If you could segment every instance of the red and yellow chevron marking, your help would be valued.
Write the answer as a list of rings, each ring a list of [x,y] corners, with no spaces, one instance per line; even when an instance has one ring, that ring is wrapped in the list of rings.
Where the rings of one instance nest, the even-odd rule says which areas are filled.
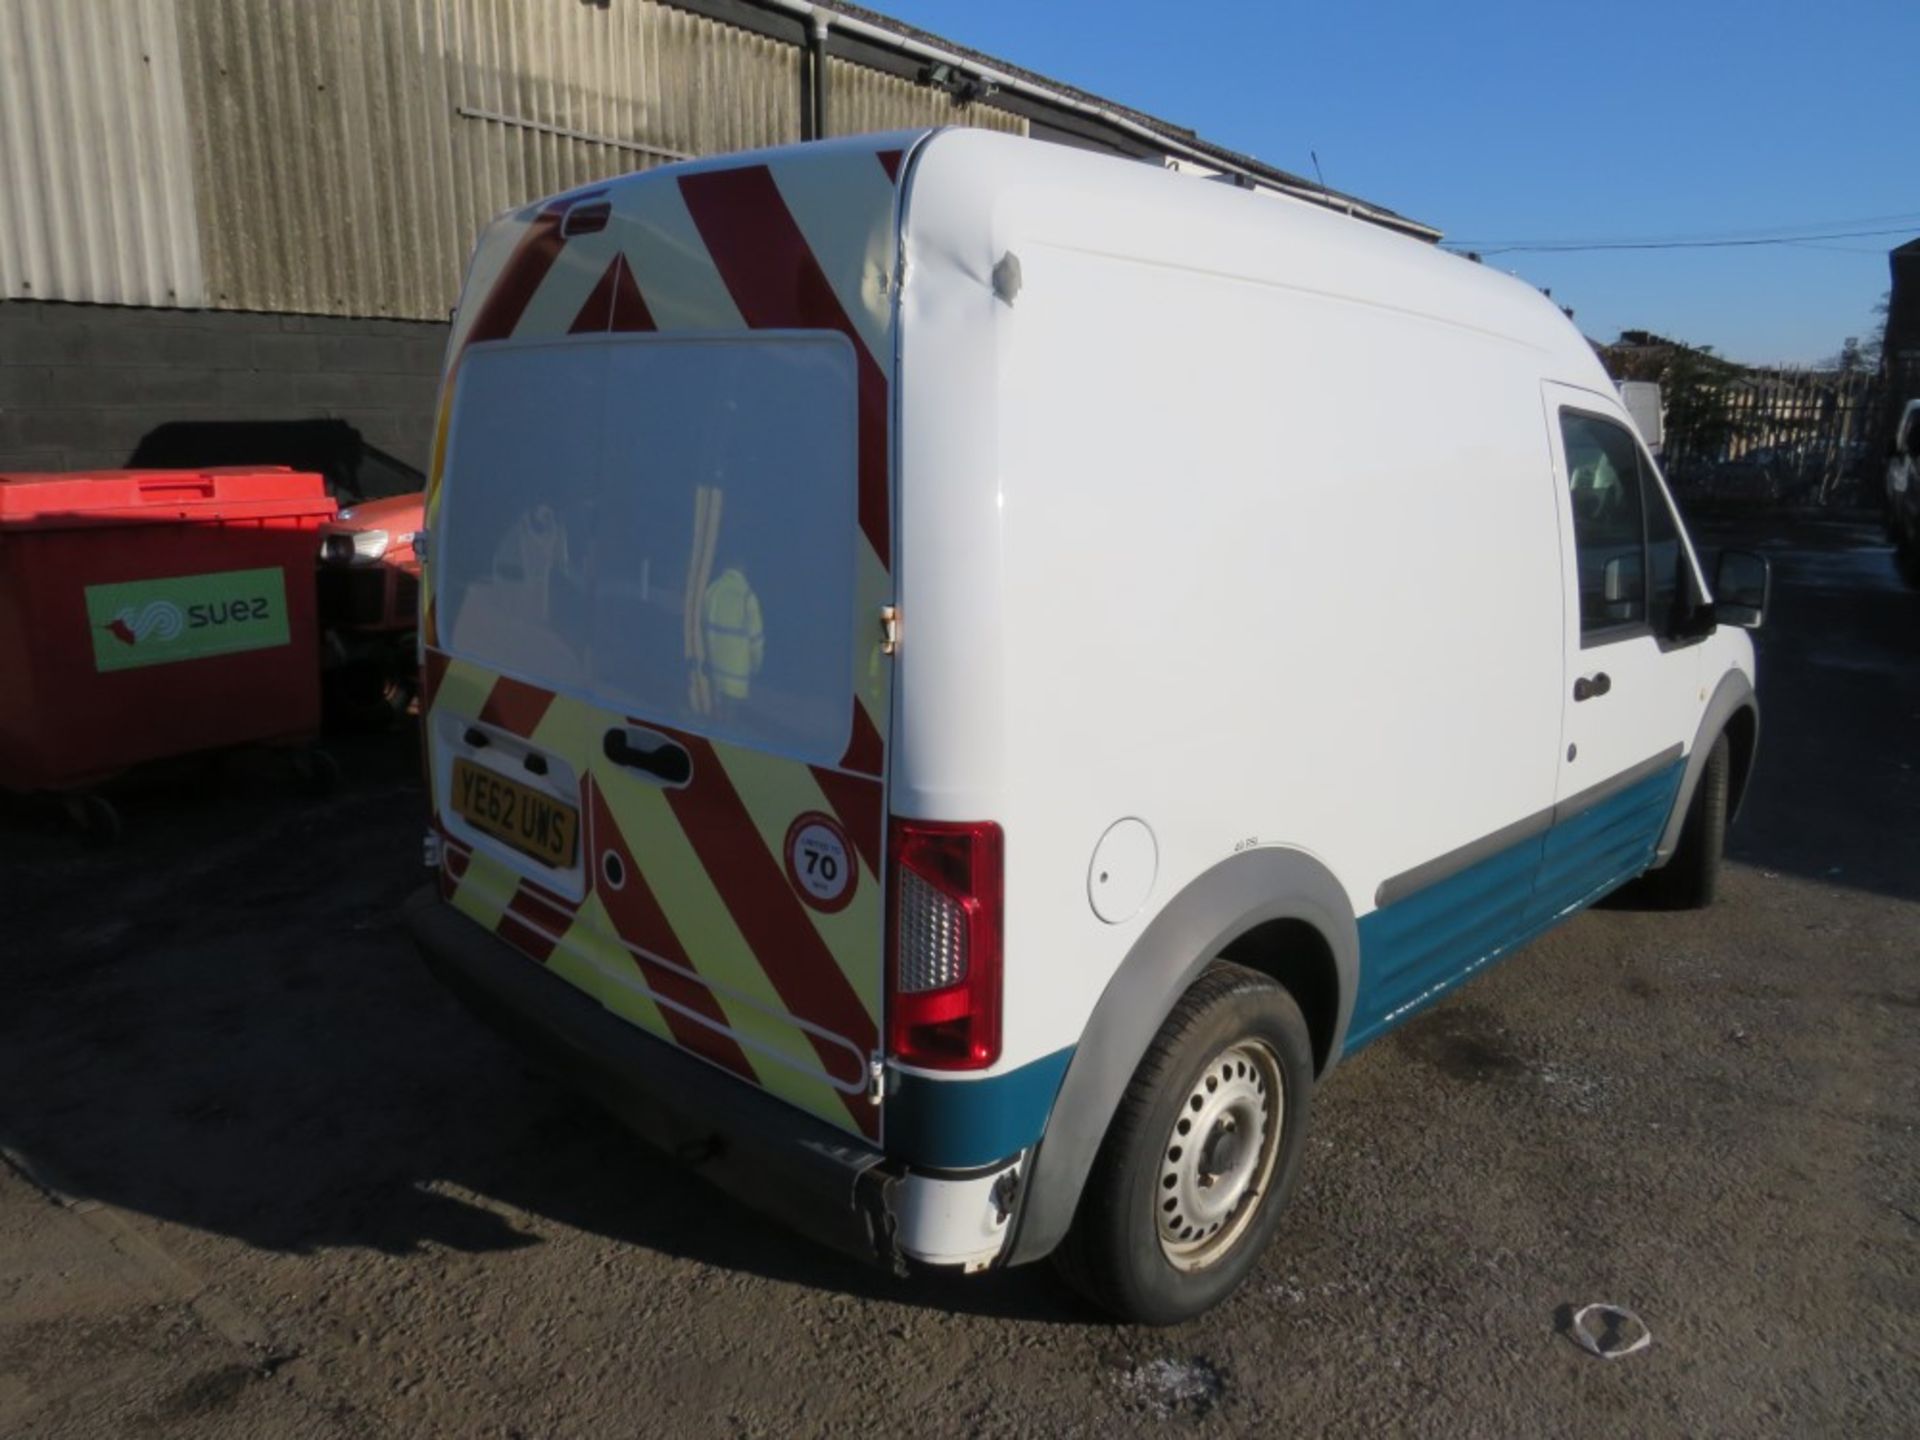
[[[678,181],[689,211],[749,329],[828,329],[843,332],[853,341],[858,359],[858,511],[861,530],[884,568],[889,559],[887,385],[883,370],[836,297],[833,287],[809,247],[767,166],[751,166],[689,174]]]
[[[513,337],[526,311],[567,243],[561,229],[569,210],[581,202],[605,195],[604,188],[573,193],[542,204],[522,235],[499,277],[488,291],[465,338],[466,345]]]
[[[540,691],[545,703],[529,699],[525,683],[497,678],[475,699],[479,668],[451,658],[443,664],[436,708],[453,692],[466,692],[465,712],[537,717],[521,735],[581,773],[586,896],[577,906],[493,855],[451,839],[444,848],[443,891],[456,907],[641,1027],[846,1128],[875,1137],[879,1114],[865,1097],[866,1062],[878,1043],[878,948],[881,920],[879,867],[884,798],[880,782],[654,726],[686,747],[693,760],[694,778],[681,790],[662,790],[596,754],[609,714],[573,697]],[[787,879],[780,856],[793,818],[816,811],[836,816],[853,843],[860,868],[849,905],[831,914],[806,906]]]
[[[564,763],[580,778],[584,891],[576,902],[533,876],[539,866],[461,842],[444,823],[442,890],[455,906],[635,1025],[852,1132],[877,1138],[880,1111],[866,1100],[867,1066],[879,1043],[885,752],[892,668],[878,653],[878,612],[891,601],[890,410],[896,188],[906,150],[894,145],[799,152],[734,166],[641,174],[544,202],[495,224],[476,251],[450,348],[428,488],[428,527],[437,526],[461,355],[470,344],[615,332],[710,333],[772,328],[834,330],[849,337],[857,359],[858,559],[854,616],[859,681],[849,698],[847,745],[837,766],[811,765],[687,734],[506,676],[449,652],[428,566],[422,585],[423,713],[430,736],[443,716],[500,728]],[[859,872],[845,906],[828,911],[806,902],[786,874],[785,843],[797,817],[831,815],[851,842]],[[604,758],[600,743],[609,726],[632,723],[672,735],[692,756],[694,777],[683,789],[665,789]],[[612,207],[605,227],[568,237],[566,213],[589,197]]]
[[[599,858],[611,852],[621,860],[620,885],[598,884],[594,889],[616,932],[632,952],[648,988],[663,1007],[663,1017],[678,1044],[749,1080],[755,1072],[731,1032],[731,1026],[722,1007],[698,978],[697,969],[673,932],[639,862],[624,839],[603,793],[590,775],[586,778],[588,854]]]
[[[569,328],[571,334],[622,332],[649,332],[657,329],[623,254],[616,254],[597,285],[584,303]]]
[[[879,782],[658,728],[688,748],[695,777],[684,789],[663,791],[593,754],[608,714],[569,696],[548,694],[526,739],[581,770],[587,895],[577,906],[488,853],[451,839],[444,848],[443,891],[457,908],[651,1032],[861,1134],[876,1136],[878,1113],[865,1098],[866,1060],[878,1042],[878,1017],[873,1008],[881,915],[878,865],[883,799]],[[852,839],[861,869],[846,909],[828,914],[805,906],[786,878],[780,857],[785,831],[797,815],[823,811],[837,817]],[[514,694],[533,687],[498,679],[477,707],[485,712],[503,684]],[[462,682],[463,661],[449,660],[440,693]]]

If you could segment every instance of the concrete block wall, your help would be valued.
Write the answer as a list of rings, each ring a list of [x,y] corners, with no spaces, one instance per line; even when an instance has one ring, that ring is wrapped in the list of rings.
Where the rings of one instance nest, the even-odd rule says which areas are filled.
[[[122,466],[145,433],[166,421],[338,418],[355,425],[366,441],[425,471],[429,460],[438,380],[448,328],[446,324],[17,301],[0,302],[0,472]]]

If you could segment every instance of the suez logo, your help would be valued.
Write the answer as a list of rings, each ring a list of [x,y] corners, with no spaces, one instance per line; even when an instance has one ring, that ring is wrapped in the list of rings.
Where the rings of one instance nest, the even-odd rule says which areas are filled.
[[[124,644],[137,644],[151,636],[161,641],[176,640],[184,630],[270,618],[271,606],[267,597],[261,595],[219,604],[194,604],[182,612],[180,607],[168,601],[152,601],[137,610],[132,606],[125,607],[103,628]]]
[[[283,569],[270,568],[132,581],[86,587],[85,596],[96,670],[110,671],[285,645],[289,640]]]
[[[144,607],[124,606],[104,628],[123,644],[134,645],[150,637],[163,641],[177,638],[186,625],[186,620],[178,606],[168,601],[150,601]]]

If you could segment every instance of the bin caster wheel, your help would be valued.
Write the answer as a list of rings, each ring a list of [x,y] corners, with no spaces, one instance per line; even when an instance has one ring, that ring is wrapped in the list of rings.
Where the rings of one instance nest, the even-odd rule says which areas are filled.
[[[295,776],[304,792],[316,798],[323,798],[334,793],[342,781],[343,773],[340,763],[331,753],[318,747],[295,752],[292,759]]]
[[[70,821],[80,834],[87,848],[102,849],[116,845],[124,835],[124,824],[120,813],[113,804],[101,796],[89,794],[67,798],[66,808]]]

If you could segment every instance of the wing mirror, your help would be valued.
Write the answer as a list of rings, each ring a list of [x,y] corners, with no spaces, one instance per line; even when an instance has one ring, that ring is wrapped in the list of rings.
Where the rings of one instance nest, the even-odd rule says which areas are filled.
[[[1769,560],[1758,554],[1739,550],[1724,550],[1717,557],[1713,587],[1714,596],[1712,611],[1715,622],[1750,629],[1761,628],[1770,601],[1771,573]]]
[[[1609,557],[1603,568],[1603,597],[1604,613],[1608,620],[1624,622],[1633,619],[1637,606],[1643,603],[1645,594],[1643,570],[1639,552]]]

